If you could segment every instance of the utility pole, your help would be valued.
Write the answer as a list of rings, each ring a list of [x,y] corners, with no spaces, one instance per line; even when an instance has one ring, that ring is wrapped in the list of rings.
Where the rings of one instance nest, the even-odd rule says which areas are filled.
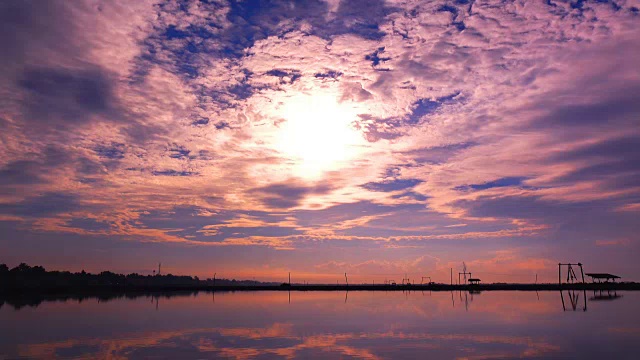
[[[288,282],[290,286],[291,284],[291,274],[289,271],[289,281]]]
[[[345,280],[347,287],[348,285],[348,281],[347,274],[345,271]]]
[[[214,273],[213,281],[213,285],[215,288],[216,278],[216,274],[218,273]]]
[[[453,276],[452,278],[453,274],[452,276],[453,272],[453,270],[451,267],[450,272],[450,285],[453,285]]]
[[[162,274],[161,273],[161,263],[159,263],[158,268],[158,275]]]

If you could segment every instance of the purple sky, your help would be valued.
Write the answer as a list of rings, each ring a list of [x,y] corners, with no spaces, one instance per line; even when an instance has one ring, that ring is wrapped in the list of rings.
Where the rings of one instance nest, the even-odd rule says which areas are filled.
[[[635,256],[640,250],[640,1],[451,1],[377,0],[45,1],[9,0],[0,3],[0,262],[41,264],[53,269],[150,273],[160,260],[168,273],[283,281],[291,270],[294,281],[333,282],[349,272],[352,282],[427,277],[448,283],[450,271],[459,272],[463,261],[483,281],[555,281],[558,261],[583,261],[586,271],[614,273],[640,281],[640,264]]]

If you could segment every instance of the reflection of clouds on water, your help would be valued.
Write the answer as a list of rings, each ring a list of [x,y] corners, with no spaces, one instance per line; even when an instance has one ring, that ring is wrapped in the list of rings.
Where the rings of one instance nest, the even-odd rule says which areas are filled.
[[[402,358],[516,358],[523,357],[560,358],[575,354],[582,356],[614,350],[624,354],[636,351],[640,333],[637,306],[640,293],[626,292],[612,304],[607,301],[589,303],[589,311],[563,312],[558,292],[484,292],[474,295],[467,308],[459,300],[461,293],[454,292],[455,307],[451,305],[451,292],[377,292],[349,291],[347,304],[344,292],[291,292],[291,302],[287,301],[289,292],[216,292],[214,303],[210,293],[184,293],[177,296],[159,296],[159,310],[148,295],[135,298],[118,297],[109,301],[93,298],[43,302],[37,307],[23,307],[16,311],[10,302],[0,310],[0,335],[0,357],[116,359],[178,358],[183,359],[224,358],[242,359],[265,358],[350,358],[373,359]],[[580,291],[580,306],[585,292]]]
[[[611,328],[607,328],[609,332],[625,334],[640,336],[640,327],[615,327]]]
[[[457,355],[468,358],[541,356],[560,350],[559,346],[548,343],[544,339],[525,336],[493,336],[489,335],[412,333],[398,331],[363,333],[342,333],[303,335],[296,333],[295,325],[288,323],[275,323],[268,328],[225,328],[195,329],[183,331],[134,334],[112,339],[93,339],[73,340],[20,346],[18,355],[22,357],[39,358],[71,357],[78,358],[133,359],[153,357],[170,358],[202,358],[219,357],[239,359],[246,359],[258,357],[307,358],[313,355],[326,357],[345,356],[366,359],[379,359],[387,357],[378,354],[405,356],[427,351],[437,354]]]

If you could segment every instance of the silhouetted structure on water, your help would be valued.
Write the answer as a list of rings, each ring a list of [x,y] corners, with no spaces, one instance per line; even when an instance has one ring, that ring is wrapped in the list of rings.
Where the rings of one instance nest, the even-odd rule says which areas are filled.
[[[575,272],[574,267],[575,266],[579,267],[582,277],[582,283],[585,283],[584,277],[584,273],[582,263],[568,263],[564,264],[559,262],[558,267],[558,283],[562,285],[562,268],[564,265],[567,269],[567,277],[566,284],[572,284],[579,283],[579,280]]]
[[[592,282],[600,282],[604,281],[605,282],[609,282],[610,280],[614,282],[617,280],[615,279],[620,279],[621,277],[619,276],[607,273],[586,273],[586,275],[592,278]]]

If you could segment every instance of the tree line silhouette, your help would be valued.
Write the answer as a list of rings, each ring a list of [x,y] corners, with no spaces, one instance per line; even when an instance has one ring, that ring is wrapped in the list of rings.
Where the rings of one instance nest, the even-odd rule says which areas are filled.
[[[119,288],[155,288],[189,286],[215,286],[275,285],[275,283],[266,283],[249,280],[221,279],[201,279],[197,276],[175,275],[170,274],[162,275],[144,275],[133,273],[127,275],[104,271],[98,274],[94,274],[83,271],[74,273],[67,271],[47,271],[43,266],[32,266],[23,263],[11,269],[5,264],[0,264],[0,289],[5,291],[18,290],[22,291],[27,290],[66,289],[87,289],[108,287]]]

